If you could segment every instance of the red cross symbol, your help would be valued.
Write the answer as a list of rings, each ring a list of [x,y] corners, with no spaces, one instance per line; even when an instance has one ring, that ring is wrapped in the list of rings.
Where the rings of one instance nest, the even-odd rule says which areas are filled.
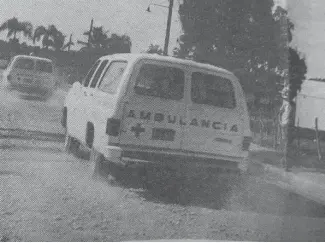
[[[145,130],[145,129],[141,127],[141,125],[139,122],[137,125],[131,128],[131,131],[134,132],[136,138],[139,138],[140,134],[146,131]]]

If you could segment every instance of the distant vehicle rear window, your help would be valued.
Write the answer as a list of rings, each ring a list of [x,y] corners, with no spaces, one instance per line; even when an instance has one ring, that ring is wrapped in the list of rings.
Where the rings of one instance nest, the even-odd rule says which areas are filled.
[[[224,108],[228,108],[230,109],[235,108],[236,104],[235,95],[233,87],[231,81],[223,77],[197,72],[192,73],[191,97],[193,102],[197,104],[201,104],[219,107]]]
[[[15,61],[14,68],[28,70],[33,70],[34,68],[34,60],[25,58],[20,58]]]
[[[168,99],[175,100],[179,100],[183,98],[184,92],[184,73],[182,69],[177,68],[158,65],[152,64],[144,64],[141,68],[136,80],[135,92],[140,95],[153,96]]]
[[[36,71],[44,72],[48,73],[52,73],[53,69],[52,71],[52,63],[47,61],[38,60],[36,63]]]

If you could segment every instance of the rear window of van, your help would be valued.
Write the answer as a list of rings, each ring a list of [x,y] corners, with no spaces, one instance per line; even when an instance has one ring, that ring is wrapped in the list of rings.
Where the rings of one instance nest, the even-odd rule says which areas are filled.
[[[36,63],[36,71],[48,73],[52,73],[53,69],[52,71],[52,63],[47,61],[39,60],[37,60]]]
[[[232,83],[229,79],[222,77],[214,75],[198,72],[192,73],[191,96],[192,102],[197,104],[201,104],[230,109],[235,108],[236,105],[235,94]]]
[[[144,64],[141,68],[136,80],[135,92],[140,95],[152,96],[167,99],[175,100],[179,100],[183,98],[184,94],[184,84],[185,80],[184,76],[184,71],[178,68],[172,67],[163,66],[154,64]]]
[[[26,70],[33,70],[34,68],[34,60],[26,58],[19,58],[18,60],[17,58],[14,64],[14,68]]]

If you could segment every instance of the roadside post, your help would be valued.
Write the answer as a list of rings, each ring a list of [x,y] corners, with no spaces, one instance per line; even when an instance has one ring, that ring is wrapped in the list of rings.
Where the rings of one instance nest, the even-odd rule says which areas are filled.
[[[318,158],[320,162],[322,160],[322,156],[320,146],[319,138],[318,123],[318,117],[316,117],[315,120],[315,128],[316,140],[317,146]]]

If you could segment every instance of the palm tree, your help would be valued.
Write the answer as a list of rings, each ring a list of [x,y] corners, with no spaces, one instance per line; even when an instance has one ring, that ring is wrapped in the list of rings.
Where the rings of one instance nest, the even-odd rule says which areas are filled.
[[[7,38],[11,38],[9,37],[13,36],[13,40],[17,40],[19,42],[17,38],[17,33],[23,33],[25,37],[31,38],[32,34],[33,27],[31,23],[26,21],[24,22],[19,22],[17,18],[13,17],[5,22],[0,26],[0,32],[6,30],[8,31],[7,36]]]
[[[59,30],[56,35],[53,39],[53,46],[57,51],[63,49],[65,40],[65,37],[67,36],[63,35]]]
[[[33,42],[38,41],[42,38],[42,43],[43,47],[47,49],[51,46],[55,48],[55,49],[59,49],[63,47],[65,36],[53,25],[49,25],[47,29],[43,26],[38,26],[35,30],[33,38]]]

